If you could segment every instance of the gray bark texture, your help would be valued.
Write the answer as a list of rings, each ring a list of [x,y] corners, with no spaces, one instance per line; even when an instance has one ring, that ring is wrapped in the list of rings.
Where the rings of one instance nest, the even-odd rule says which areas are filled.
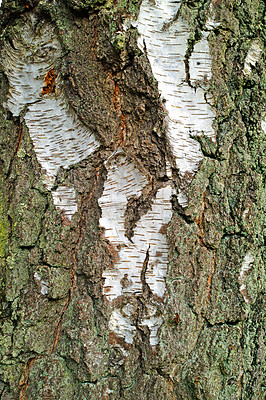
[[[266,114],[265,103],[265,5],[263,0],[3,0],[0,9],[0,281],[0,400],[173,400],[265,400],[265,240],[266,226],[265,153]]]

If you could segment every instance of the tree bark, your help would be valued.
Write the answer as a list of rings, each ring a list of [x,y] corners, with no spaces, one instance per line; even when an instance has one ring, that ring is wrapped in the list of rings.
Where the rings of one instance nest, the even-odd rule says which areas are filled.
[[[0,147],[0,205],[1,327],[0,400],[31,400],[108,399],[257,400],[265,398],[265,303],[265,136],[265,6],[263,0],[109,0],[3,0],[0,8],[1,26]]]

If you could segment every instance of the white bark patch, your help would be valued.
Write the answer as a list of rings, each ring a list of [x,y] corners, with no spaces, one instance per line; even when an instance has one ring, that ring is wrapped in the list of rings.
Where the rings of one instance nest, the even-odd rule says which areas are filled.
[[[25,106],[42,99],[41,94],[46,74],[53,66],[56,59],[59,55],[60,49],[59,43],[55,36],[53,28],[47,23],[38,26],[40,28],[34,28],[37,20],[33,14],[28,14],[28,17],[24,19],[24,24],[13,31],[12,39],[12,43],[7,41],[5,43],[2,58],[3,65],[9,81],[9,91],[7,105],[14,116],[18,116]]]
[[[75,192],[73,188],[65,186],[60,186],[54,191],[52,191],[52,194],[55,207],[59,209],[60,210],[64,210],[66,216],[67,216],[70,220],[72,216],[77,210],[77,205],[75,197]]]
[[[209,30],[213,30],[215,28],[219,27],[221,23],[216,21],[214,20],[216,19],[209,17],[211,18],[208,18],[205,24],[205,29],[211,31]],[[210,6],[211,8],[211,5]]]
[[[98,200],[102,211],[102,217],[99,225],[105,229],[105,236],[116,249],[119,258],[113,267],[104,271],[105,284],[103,289],[107,299],[111,301],[122,295],[135,296],[141,295],[143,290],[143,284],[141,277],[144,262],[148,251],[149,258],[145,276],[145,280],[153,293],[162,298],[165,291],[165,279],[167,268],[167,261],[168,249],[165,232],[165,227],[171,219],[172,213],[171,199],[172,189],[170,185],[159,189],[150,209],[136,224],[131,242],[125,235],[125,213],[128,200],[133,195],[139,195],[148,182],[144,176],[122,155],[119,155],[108,164],[108,175],[104,187],[103,196]],[[121,314],[121,310],[114,310],[108,327],[119,336],[123,336],[127,343],[132,343],[135,329],[131,322],[131,315]],[[146,317],[145,324],[149,326],[151,334],[150,339],[151,344],[156,342],[155,335],[162,321],[156,317],[151,318]]]
[[[243,213],[243,217],[245,220],[248,215],[250,210],[248,209],[250,208],[248,208],[244,210]]]
[[[252,66],[255,67],[256,63],[259,61],[262,50],[259,43],[255,41],[251,44],[251,46],[246,57],[244,65],[244,69],[243,71],[245,75],[249,75],[250,74],[252,70]]]
[[[247,274],[251,271],[253,262],[254,262],[254,258],[252,254],[251,253],[247,253],[243,260],[240,272],[239,279],[240,287],[240,291],[243,296],[244,299],[247,304],[251,303],[251,300],[249,295],[248,295],[246,283],[246,278]]]
[[[150,343],[152,347],[156,346],[159,342],[158,337],[158,331],[161,326],[163,322],[163,321],[162,317],[152,317],[148,319],[146,318],[145,317],[142,321],[142,326],[147,325],[150,331]]]
[[[30,135],[33,141],[37,157],[43,169],[49,177],[55,177],[60,166],[66,168],[77,163],[91,154],[97,148],[98,144],[93,136],[89,134],[85,127],[78,121],[74,113],[72,113],[62,95],[56,94],[46,96],[40,101],[29,106],[25,118]]]
[[[125,219],[124,213],[126,208],[127,200],[125,196],[125,191],[128,192],[128,196],[135,194],[134,187],[135,187],[137,194],[145,181],[138,171],[140,182],[136,184],[137,171],[132,164],[122,159],[120,164],[115,171],[111,170],[108,175],[104,190],[103,196],[99,199],[99,204],[102,210],[102,217],[100,220],[100,226],[105,228],[105,236],[115,247],[118,252],[119,259],[114,268],[110,268],[102,274],[105,279],[104,292],[108,300],[112,300],[124,294],[130,295],[135,294],[140,295],[142,292],[141,272],[148,248],[149,250],[149,263],[146,274],[146,280],[154,294],[163,297],[165,289],[165,284],[164,279],[166,274],[167,264],[167,254],[168,248],[165,234],[159,232],[170,221],[172,214],[171,201],[172,188],[168,186],[159,190],[150,210],[137,222],[133,237],[130,242],[125,235],[124,223]],[[115,181],[119,175],[121,180],[117,180],[115,185]],[[128,182],[132,182],[132,187]],[[122,185],[124,180],[125,186]]]
[[[266,134],[266,117],[264,117],[261,122],[261,127],[265,134]]]
[[[166,159],[166,174],[169,180],[172,180],[172,170],[170,162]]]
[[[216,0],[211,0],[211,1],[208,8],[207,13],[208,16],[207,19],[205,23],[205,29],[210,31],[218,27],[221,23],[222,22],[217,21],[216,4]]]
[[[52,188],[59,167],[66,168],[81,161],[95,151],[99,145],[95,138],[78,119],[67,103],[59,77],[56,81],[56,93],[42,94],[42,89],[45,85],[44,81],[47,73],[52,69],[56,60],[60,54],[60,46],[52,26],[46,22],[36,25],[37,21],[33,14],[28,14],[24,21],[23,27],[14,34],[12,44],[5,41],[2,60],[9,82],[9,89],[7,106],[14,116],[18,116],[21,112],[25,110],[25,121],[32,139],[37,158],[42,168],[43,174],[43,181],[48,189]],[[70,219],[77,208],[73,189],[65,187],[52,192],[56,207],[62,209]]]
[[[147,179],[135,168],[134,164],[126,160],[123,154],[118,155],[109,162],[107,166],[108,170],[108,174],[107,179],[104,185],[104,191],[102,196],[99,200],[99,205],[102,210],[102,216],[99,222],[101,227],[105,228],[105,237],[119,250],[119,246],[125,246],[130,244],[130,241],[126,238],[124,224],[125,217],[124,216],[128,200],[131,196],[135,195],[139,196],[142,190],[148,183]]]
[[[189,61],[190,81],[194,85],[199,81],[207,81],[211,79],[211,59],[209,46],[207,38],[208,38],[209,32],[202,32],[203,38],[195,44],[194,49]]]
[[[163,320],[161,316],[157,314],[157,308],[153,305],[147,305],[144,311],[144,314],[141,325],[143,326],[147,325],[150,331],[150,342],[151,346],[156,346],[158,343],[158,331],[163,322]]]
[[[165,106],[168,113],[168,135],[178,167],[181,173],[190,172],[192,173],[196,171],[199,163],[203,157],[198,143],[190,137],[191,134],[198,135],[203,133],[207,136],[215,138],[215,134],[212,125],[215,115],[210,105],[206,103],[204,96],[205,92],[201,87],[195,89],[187,84],[184,60],[187,48],[187,43],[190,33],[187,23],[180,18],[174,21],[181,2],[168,0],[156,0],[152,3],[148,0],[143,0],[137,23],[137,27],[140,34],[139,46],[142,50],[146,49],[153,73],[158,83],[158,87],[165,102]],[[189,63],[192,83],[201,83],[203,87],[211,77],[211,60],[207,38],[209,33],[203,32],[203,38],[196,44]]]
[[[34,277],[38,284],[40,285],[41,289],[41,294],[46,295],[48,294],[49,284],[47,281],[42,280],[38,273],[36,271],[34,274]]]
[[[125,341],[126,343],[131,344],[133,343],[133,339],[135,335],[136,331],[136,326],[131,322],[133,314],[135,310],[131,306],[130,304],[127,304],[122,310],[116,309],[112,312],[109,323],[109,329],[114,332],[115,332],[117,336],[122,337]]]
[[[140,259],[144,261],[148,247],[149,249],[149,261],[146,274],[146,281],[153,293],[162,298],[165,292],[165,279],[167,270],[168,256],[168,246],[165,233],[166,225],[170,222],[172,215],[172,205],[171,203],[172,189],[170,185],[166,186],[166,187],[159,189],[153,202],[151,208],[138,222],[135,229],[133,238],[134,248],[138,249],[140,255]],[[138,284],[136,287],[136,293],[138,290]],[[137,261],[135,266],[138,266]],[[140,266],[141,268],[144,262]]]
[[[188,206],[188,198],[186,194],[181,190],[180,190],[177,197],[178,201],[179,204],[184,208]]]

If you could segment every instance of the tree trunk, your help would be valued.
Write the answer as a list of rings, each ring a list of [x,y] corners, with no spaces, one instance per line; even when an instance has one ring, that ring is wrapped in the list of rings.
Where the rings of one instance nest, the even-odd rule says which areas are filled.
[[[264,323],[263,289],[265,285],[265,102],[265,31],[262,26],[265,7],[263,0],[75,0],[3,0],[1,7],[0,180],[1,349],[0,400],[33,400],[106,399],[259,400],[265,397]]]

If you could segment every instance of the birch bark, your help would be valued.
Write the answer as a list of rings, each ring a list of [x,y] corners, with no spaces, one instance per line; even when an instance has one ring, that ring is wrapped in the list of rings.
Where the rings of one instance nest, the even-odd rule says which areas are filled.
[[[1,273],[0,342],[0,400],[136,399],[237,400],[257,400],[265,397],[264,293],[265,281],[265,30],[263,25],[264,1],[202,0],[120,0],[114,1],[68,0],[5,0],[0,5],[1,40],[0,45],[1,76],[0,93],[0,260]]]

